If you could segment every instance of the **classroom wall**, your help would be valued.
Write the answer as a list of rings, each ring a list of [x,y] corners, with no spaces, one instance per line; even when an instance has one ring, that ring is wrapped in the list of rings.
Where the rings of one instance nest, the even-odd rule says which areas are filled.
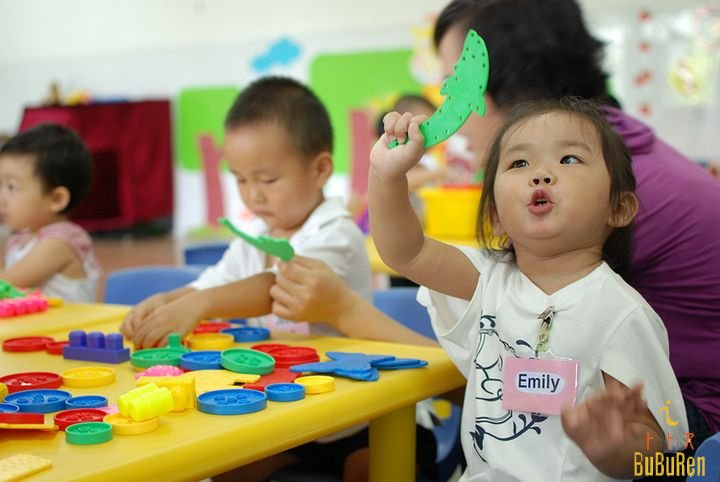
[[[418,31],[432,25],[432,18],[449,0],[363,0],[263,0],[67,0],[51,2],[43,0],[0,0],[0,132],[13,133],[18,126],[23,105],[37,104],[47,93],[50,82],[58,80],[64,93],[85,89],[96,99],[121,99],[168,98],[176,102],[182,90],[211,87],[239,88],[261,75],[256,63],[278,40],[288,39],[299,51],[289,64],[275,63],[264,72],[290,75],[307,82],[314,62],[319,56],[418,49]],[[592,30],[608,42],[607,65],[613,73],[612,88],[628,111],[649,123],[672,145],[697,159],[720,158],[720,121],[717,49],[703,51],[692,34],[695,8],[706,3],[698,0],[585,0],[581,2]],[[205,222],[204,184],[198,171],[175,169],[176,233],[181,236]],[[242,210],[231,178],[222,176],[224,205],[230,216],[239,215]],[[327,192],[347,196],[349,182],[346,171],[333,177]],[[687,95],[687,80],[701,71],[704,84],[698,95]],[[652,47],[645,52],[637,48],[643,43]]]

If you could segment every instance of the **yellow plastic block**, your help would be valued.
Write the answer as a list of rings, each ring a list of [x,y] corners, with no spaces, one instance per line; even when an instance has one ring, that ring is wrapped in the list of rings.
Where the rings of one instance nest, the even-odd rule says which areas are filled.
[[[168,389],[173,397],[174,405],[173,412],[180,412],[196,407],[195,376],[191,372],[180,376],[140,377],[137,381],[137,385],[140,386],[153,383],[159,387],[164,387]]]
[[[15,481],[44,470],[51,468],[52,464],[50,460],[27,454],[17,454],[0,460],[0,481],[5,482]]]
[[[119,397],[118,402],[118,408],[121,414],[126,417],[130,417],[130,405],[132,401],[139,398],[148,393],[150,393],[158,389],[157,385],[153,384],[148,384],[146,385],[140,386],[130,391]]]
[[[449,238],[474,238],[478,207],[482,191],[478,188],[424,188],[417,191],[424,203],[425,217],[425,231],[430,237]]]
[[[304,386],[307,394],[318,394],[327,393],[335,390],[335,381],[333,377],[324,375],[314,375],[310,376],[297,377],[294,382]]]
[[[4,383],[0,383],[0,402],[2,402],[4,398],[8,393],[8,389],[6,385]]]
[[[199,370],[193,372],[195,379],[195,387],[197,395],[210,391],[222,389],[235,388],[241,389],[243,383],[252,383],[256,382],[260,379],[260,375],[252,374],[246,374],[231,372],[227,370]]]
[[[129,413],[132,420],[136,422],[141,422],[146,421],[172,411],[174,406],[174,401],[172,395],[168,389],[164,387],[158,388],[152,383],[145,386],[155,386],[156,390],[146,393],[141,396],[130,401]]]

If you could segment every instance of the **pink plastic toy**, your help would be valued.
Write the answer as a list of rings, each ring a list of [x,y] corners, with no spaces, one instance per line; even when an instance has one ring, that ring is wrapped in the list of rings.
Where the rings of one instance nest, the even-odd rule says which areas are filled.
[[[179,376],[184,374],[186,372],[184,370],[176,366],[166,365],[156,365],[151,367],[150,367],[144,371],[137,373],[134,377],[136,380],[144,376]]]
[[[0,300],[0,317],[4,318],[45,311],[48,309],[48,302],[46,299],[38,297],[28,297],[26,298],[22,298],[6,299]]]

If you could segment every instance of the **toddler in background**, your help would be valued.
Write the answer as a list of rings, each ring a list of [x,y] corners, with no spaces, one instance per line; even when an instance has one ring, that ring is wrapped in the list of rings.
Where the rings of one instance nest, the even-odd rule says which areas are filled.
[[[53,124],[42,124],[21,133],[7,141],[0,149],[0,216],[11,233],[5,245],[4,267],[0,276],[5,281],[22,288],[40,288],[44,295],[59,297],[68,302],[95,302],[100,271],[93,252],[92,240],[83,228],[67,220],[69,214],[83,199],[89,190],[92,174],[91,156],[80,137],[68,128]]]
[[[324,199],[323,187],[333,171],[332,146],[332,129],[327,111],[313,92],[293,79],[269,76],[252,83],[237,97],[225,120],[224,155],[231,173],[235,176],[243,203],[257,218],[242,229],[252,236],[263,235],[288,239],[297,254],[326,261],[351,289],[371,300],[370,270],[362,234],[339,199]],[[337,330],[326,324],[301,324],[277,319],[271,312],[270,289],[274,282],[274,267],[276,260],[240,239],[235,239],[219,262],[202,273],[197,280],[185,287],[150,297],[136,306],[122,323],[121,330],[139,348],[165,344],[170,333],[188,334],[203,319],[221,317],[246,317],[250,324],[297,331],[299,327],[323,335],[338,335]]]
[[[633,477],[634,455],[682,449],[686,443],[687,419],[679,386],[669,361],[667,333],[659,316],[614,270],[622,272],[630,261],[630,226],[638,208],[630,156],[626,146],[591,102],[570,99],[521,104],[510,111],[489,152],[477,226],[489,220],[495,232],[478,231],[481,244],[487,246],[490,235],[507,235],[510,241],[503,251],[456,247],[425,237],[407,199],[406,173],[422,155],[423,138],[418,126],[424,118],[392,113],[385,118],[385,134],[372,149],[369,185],[370,214],[375,242],[386,264],[423,286],[417,297],[428,309],[439,341],[468,380],[463,409],[461,440],[468,466],[461,480],[606,480]],[[569,398],[557,400],[548,392],[532,403],[510,396],[522,390],[522,374],[547,373],[546,362],[567,370],[564,381]],[[409,143],[390,149],[386,146],[395,137],[402,142],[409,135]],[[563,410],[547,411],[552,402]]]

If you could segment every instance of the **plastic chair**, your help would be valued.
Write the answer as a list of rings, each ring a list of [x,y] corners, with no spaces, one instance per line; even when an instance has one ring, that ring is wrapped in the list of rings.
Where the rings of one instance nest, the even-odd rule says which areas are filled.
[[[431,339],[436,339],[430,323],[430,319],[426,309],[417,302],[416,298],[418,287],[393,287],[395,288],[374,291],[373,296],[373,303],[375,307],[391,318],[414,331],[423,335]]]
[[[206,266],[190,265],[184,266],[147,266],[118,270],[110,272],[107,278],[103,302],[110,304],[135,304],[156,293],[173,290],[195,280]]]
[[[373,295],[374,306],[388,316],[414,331],[432,339],[436,339],[427,310],[417,302],[416,298],[418,287],[398,287],[384,290],[376,290]],[[460,440],[461,407],[447,402],[451,407],[446,417],[440,417],[441,424],[434,427],[433,431],[437,444],[437,453],[436,462],[438,466],[438,472],[439,480],[444,481],[450,479],[458,465],[462,463],[462,452]]]
[[[700,456],[705,458],[705,472],[704,476],[697,475],[690,477],[689,475],[686,480],[689,482],[720,482],[720,432],[719,432],[708,438],[699,446],[694,455],[696,462]]]
[[[210,242],[191,245],[184,247],[183,252],[184,263],[187,265],[203,265],[207,266],[216,264],[222,257],[229,245],[229,242],[225,241],[220,241],[216,242]]]

